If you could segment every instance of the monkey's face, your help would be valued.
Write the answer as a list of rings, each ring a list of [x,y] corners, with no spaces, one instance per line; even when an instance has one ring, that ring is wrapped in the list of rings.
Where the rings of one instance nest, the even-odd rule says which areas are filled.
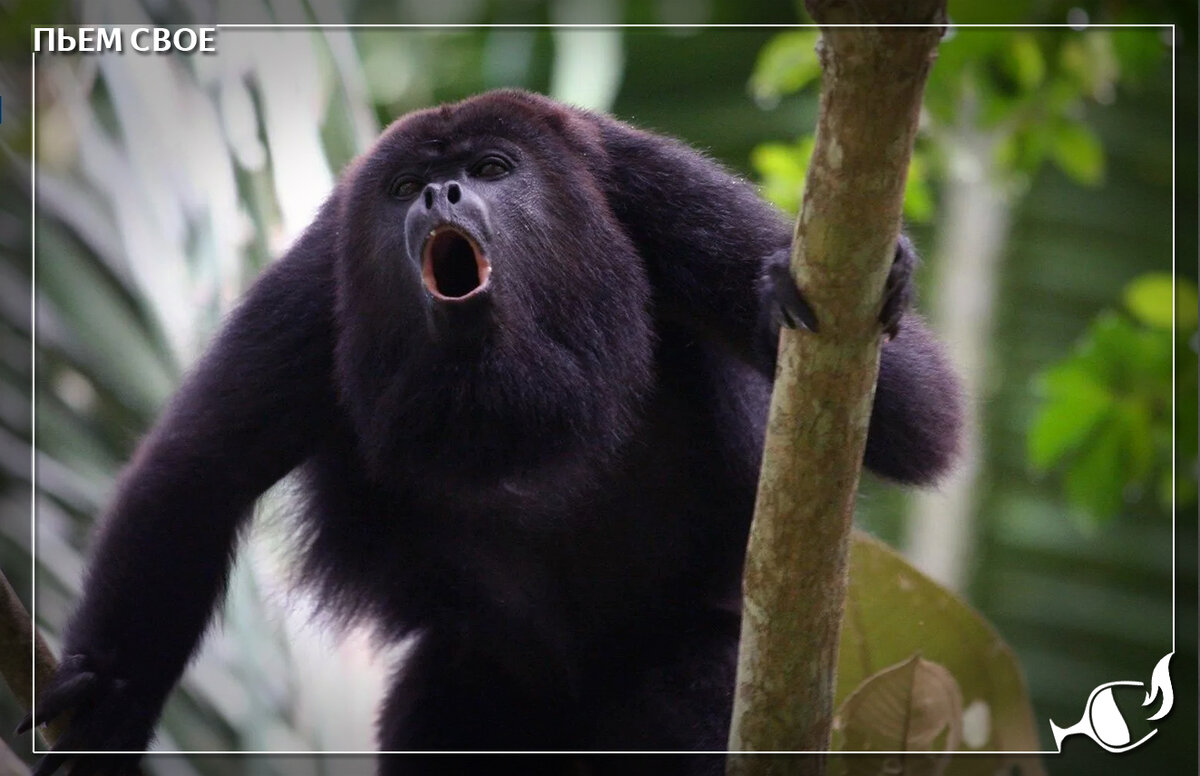
[[[408,426],[396,436],[426,435],[412,450],[427,462],[443,450],[448,457],[526,466],[546,456],[569,454],[573,445],[603,452],[621,445],[652,379],[653,333],[648,276],[643,263],[609,207],[590,164],[602,155],[577,115],[503,92],[407,116],[390,127],[371,153],[354,165],[342,185],[339,270],[340,370],[356,384],[353,395],[377,395],[381,401],[364,414],[360,429],[396,421]]]
[[[507,234],[514,226],[506,221],[511,202],[518,201],[530,184],[527,169],[517,169],[518,150],[510,144],[496,140],[482,142],[472,137],[460,143],[431,138],[408,143],[411,147],[397,154],[395,175],[387,186],[387,196],[396,202],[393,207],[403,214],[404,256],[410,266],[419,268],[422,284],[434,308],[454,309],[486,297],[490,291],[491,253],[504,251],[504,241],[497,239],[496,226]]]

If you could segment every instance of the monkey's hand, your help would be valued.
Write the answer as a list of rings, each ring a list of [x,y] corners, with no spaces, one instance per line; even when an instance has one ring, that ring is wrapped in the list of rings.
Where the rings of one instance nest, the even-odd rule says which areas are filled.
[[[72,773],[103,774],[134,774],[140,753],[148,747],[161,703],[154,693],[139,692],[126,681],[115,677],[86,655],[68,655],[59,665],[48,687],[39,694],[36,715],[28,715],[17,727],[17,734],[59,718],[67,718],[67,729],[37,764],[32,776],[48,776],[70,760]],[[100,755],[96,754],[72,755],[73,751],[123,752],[127,754]]]
[[[773,255],[767,264],[765,278],[767,300],[766,307],[770,313],[775,327],[784,326],[793,329],[802,329],[814,332],[819,331],[819,323],[814,311],[792,278],[790,267],[790,251],[783,251]]]
[[[819,330],[816,314],[794,281],[790,271],[790,251],[775,253],[768,261],[765,276],[765,292],[768,298],[766,307],[771,311],[775,325],[795,329],[799,328],[814,332]],[[885,286],[879,319],[883,332],[889,339],[894,338],[899,331],[901,319],[911,306],[914,296],[913,274],[917,263],[916,253],[908,237],[900,234]]]

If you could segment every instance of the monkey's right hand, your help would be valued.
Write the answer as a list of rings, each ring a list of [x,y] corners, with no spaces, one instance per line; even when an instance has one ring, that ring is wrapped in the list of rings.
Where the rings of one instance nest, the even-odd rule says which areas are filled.
[[[157,694],[137,691],[126,681],[105,670],[86,655],[75,654],[65,657],[56,670],[48,687],[39,694],[35,715],[28,715],[16,728],[17,734],[62,717],[67,719],[67,729],[37,764],[32,776],[48,776],[70,760],[72,773],[105,774],[128,774],[134,772],[140,755],[148,746],[162,701],[148,700]],[[124,754],[69,754],[78,751],[124,752]]]

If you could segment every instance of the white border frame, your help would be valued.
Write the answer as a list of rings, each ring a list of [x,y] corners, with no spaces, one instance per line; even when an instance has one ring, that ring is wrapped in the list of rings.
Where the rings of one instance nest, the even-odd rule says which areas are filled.
[[[65,750],[56,753],[81,754],[208,755],[293,755],[318,756],[402,754],[545,754],[580,755],[634,754],[811,755],[899,755],[992,756],[1018,757],[1061,754],[1059,749],[1040,750],[953,750],[867,751],[847,750],[825,751],[795,750],[751,751],[723,750],[680,751],[676,750],[635,750],[614,752],[605,750],[532,750],[517,752],[494,750],[466,750],[450,752],[431,750],[130,750],[115,751]],[[36,69],[38,52],[31,51],[31,363],[31,570],[30,615],[36,642],[37,559],[37,420],[36,401],[37,379],[37,140]],[[250,29],[711,29],[794,29],[819,26],[814,24],[660,24],[522,23],[506,24],[347,24],[219,23],[215,25],[175,25],[195,27],[214,26],[219,30]],[[948,29],[996,28],[1009,29],[1067,28],[1082,31],[1089,29],[1169,29],[1171,33],[1171,225],[1172,319],[1176,318],[1177,164],[1176,72],[1178,59],[1177,27],[1176,23],[1088,24],[946,24]],[[1177,606],[1176,409],[1176,329],[1172,327],[1171,441],[1172,606],[1171,653],[1176,653]],[[31,648],[31,716],[36,714],[36,644]],[[867,25],[860,24],[832,24],[825,27],[925,27],[942,25],[910,24]],[[50,754],[52,749],[38,749],[38,733],[31,731],[33,754]]]

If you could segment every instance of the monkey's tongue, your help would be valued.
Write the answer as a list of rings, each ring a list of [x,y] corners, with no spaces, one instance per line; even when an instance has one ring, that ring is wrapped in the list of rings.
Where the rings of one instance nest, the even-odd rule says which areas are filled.
[[[474,241],[468,236],[454,227],[444,226],[435,230],[424,245],[422,275],[426,287],[435,297],[447,300],[463,299],[486,287],[490,271],[490,265]]]

